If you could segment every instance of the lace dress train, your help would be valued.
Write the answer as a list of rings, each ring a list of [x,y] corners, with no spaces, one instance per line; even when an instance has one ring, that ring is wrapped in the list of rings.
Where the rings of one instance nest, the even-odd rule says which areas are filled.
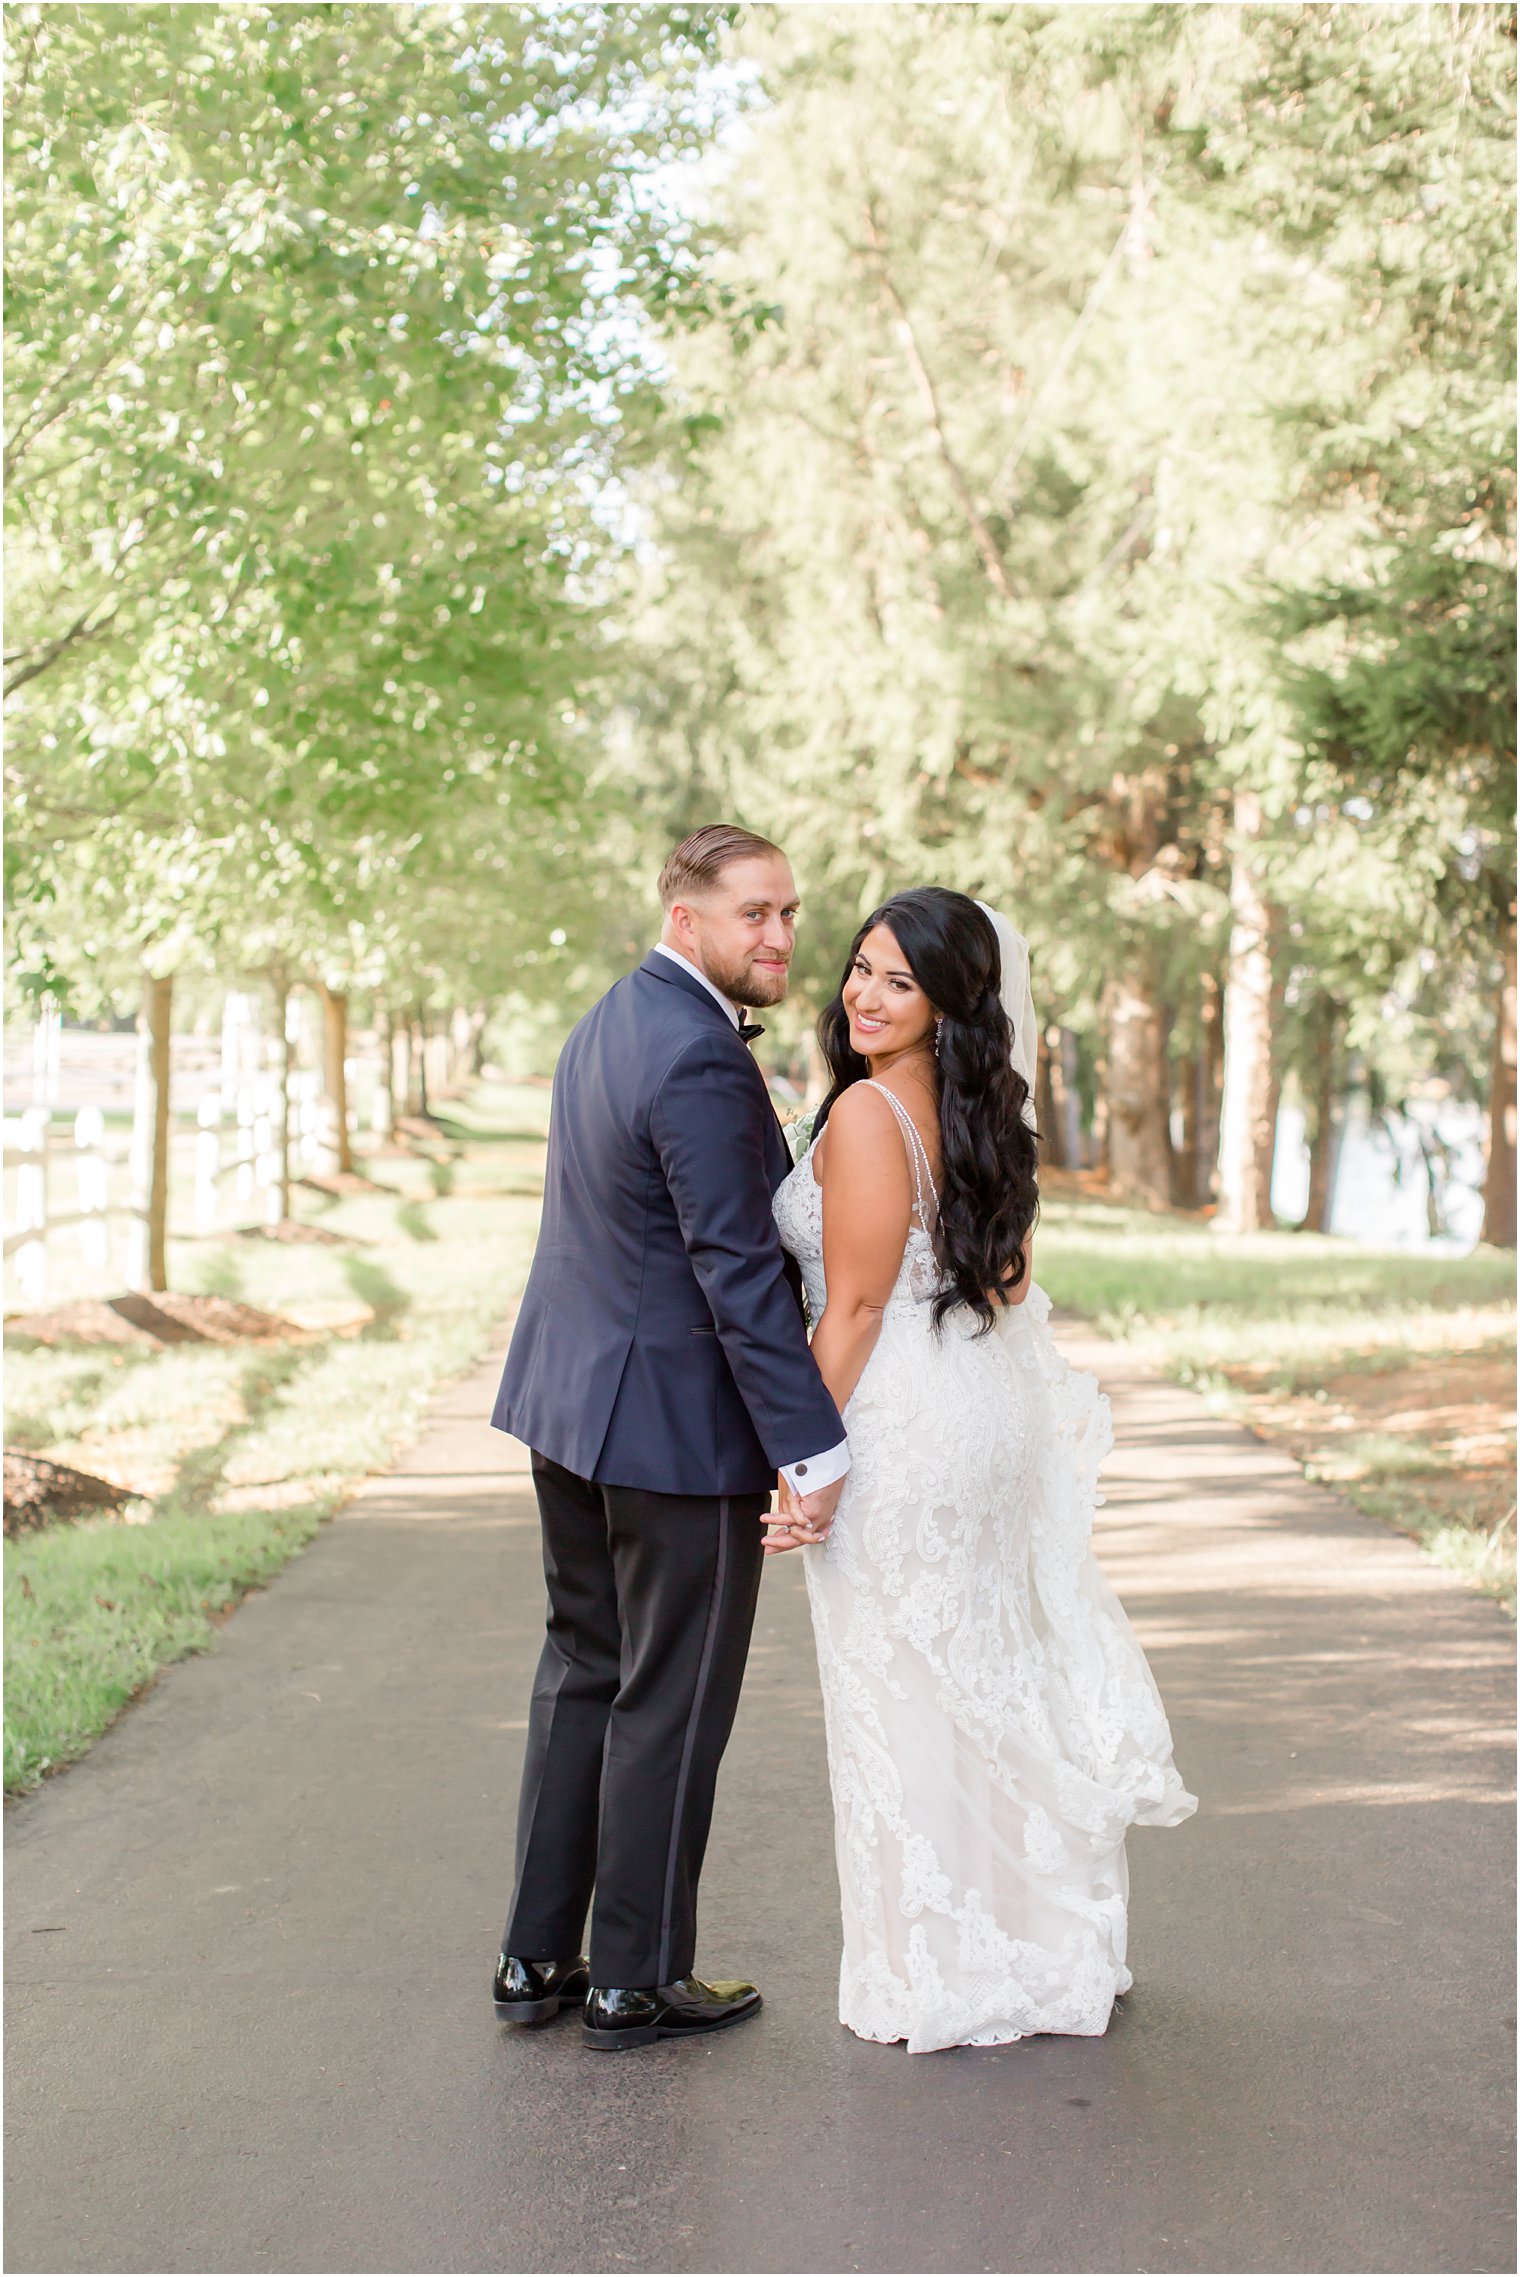
[[[1051,1339],[1048,1298],[1036,1286],[985,1335],[962,1313],[933,1328],[931,1301],[940,1284],[929,1229],[936,1197],[917,1133],[893,1096],[878,1085],[898,1116],[914,1165],[916,1205],[901,1270],[876,1345],[845,1415],[853,1462],[827,1542],[804,1553],[822,1679],[842,1906],[841,2021],[864,2039],[906,2042],[910,2051],[1002,2043],[1035,2033],[1101,2035],[1116,1995],[1127,1989],[1125,1832],[1133,1824],[1173,1826],[1197,1808],[1174,1769],[1167,1720],[1143,1653],[1089,1549],[1100,1465],[1113,1443],[1109,1406],[1093,1377],[1070,1369]],[[775,1197],[780,1234],[802,1267],[815,1321],[823,1311],[822,1202],[809,1150]]]

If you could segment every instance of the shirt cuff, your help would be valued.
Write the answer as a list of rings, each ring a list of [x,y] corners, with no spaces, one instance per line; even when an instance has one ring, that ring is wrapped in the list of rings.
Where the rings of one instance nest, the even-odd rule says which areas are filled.
[[[804,1459],[796,1463],[779,1465],[781,1475],[793,1492],[800,1496],[817,1492],[839,1480],[848,1472],[851,1462],[847,1440],[842,1440],[824,1453]]]

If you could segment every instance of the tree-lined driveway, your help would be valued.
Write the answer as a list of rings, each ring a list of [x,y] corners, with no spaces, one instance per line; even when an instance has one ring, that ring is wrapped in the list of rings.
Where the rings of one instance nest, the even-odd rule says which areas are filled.
[[[8,1878],[8,2266],[14,2271],[1412,2271],[1509,2269],[1510,1628],[1503,1615],[1178,1388],[1148,1379],[1110,1348],[1065,1335],[1115,1393],[1119,1434],[1101,1546],[1165,1691],[1198,1819],[1131,1842],[1135,1987],[1106,2038],[919,2057],[854,2042],[833,2021],[837,1917],[820,1709],[797,1561],[768,1571],[745,1701],[723,1782],[704,1899],[699,1967],[757,1977],[768,2007],[743,2031],[613,2061],[581,2050],[572,2020],[531,2036],[496,2027],[486,1992],[508,1885],[516,1778],[543,1591],[524,1459],[484,1425],[496,1361],[448,1390],[417,1447],[226,1627],[212,1656],[176,1670],[73,1771],[12,1810]]]

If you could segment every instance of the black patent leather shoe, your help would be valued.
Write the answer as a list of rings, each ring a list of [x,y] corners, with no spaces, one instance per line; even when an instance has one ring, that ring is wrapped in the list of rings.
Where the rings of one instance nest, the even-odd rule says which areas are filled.
[[[744,1982],[706,1983],[691,1975],[670,1985],[649,1990],[592,1986],[586,1996],[582,2035],[586,2045],[603,2050],[621,2050],[650,2044],[662,2038],[675,2038],[722,2029],[738,2023],[757,2012],[763,2003],[756,1987]]]
[[[525,2025],[540,2025],[553,2019],[564,2006],[582,2003],[588,1993],[589,1967],[583,1955],[564,1961],[529,1960],[501,1953],[493,1982],[493,2000],[498,2020]]]

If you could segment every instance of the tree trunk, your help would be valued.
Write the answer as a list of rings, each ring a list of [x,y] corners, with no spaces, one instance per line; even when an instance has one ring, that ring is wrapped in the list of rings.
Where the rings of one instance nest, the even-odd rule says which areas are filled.
[[[410,1015],[401,1025],[399,1032],[401,1051],[401,1079],[398,1090],[403,1112],[407,1117],[414,1117],[419,1111],[418,1048],[416,1021]]]
[[[1194,1190],[1196,1207],[1206,1208],[1216,1199],[1224,1057],[1224,1036],[1221,986],[1214,972],[1205,972],[1200,983],[1200,1018],[1202,1041],[1197,1063],[1197,1079]]]
[[[1106,1059],[1100,1061],[1096,1069],[1097,1083],[1093,1098],[1092,1113],[1086,1136],[1086,1151],[1089,1165],[1104,1177],[1108,1177],[1110,1158],[1110,1122],[1108,1092],[1106,1085]]]
[[[440,1101],[447,1095],[453,1080],[448,1025],[445,1016],[439,1015],[430,1021],[424,1017],[424,1054],[427,1064],[429,1089],[433,1100]]]
[[[1085,1167],[1087,1158],[1084,1147],[1083,1112],[1077,1038],[1073,1031],[1063,1026],[1057,1029],[1058,1047],[1053,1077],[1058,1113],[1061,1120],[1063,1156],[1068,1167],[1077,1171]]]
[[[1309,1184],[1305,1214],[1298,1230],[1328,1234],[1331,1228],[1335,1185],[1344,1125],[1339,1111],[1338,1008],[1333,998],[1321,996],[1311,1027],[1314,1064],[1310,1087]]]
[[[809,1109],[816,1109],[822,1102],[830,1087],[831,1073],[819,1041],[815,1023],[811,1023],[806,1032],[807,1075],[805,1096]]]
[[[481,1004],[472,1013],[468,1073],[473,1078],[482,1078],[484,1070],[484,1038],[490,1015],[489,1007]]]
[[[376,1017],[380,1038],[380,1066],[375,1098],[371,1113],[371,1125],[378,1136],[389,1137],[393,1131],[395,1119],[395,1091],[394,1087],[395,1035],[394,1021],[389,1008],[377,1008]]]
[[[1179,1174],[1177,1154],[1173,1139],[1172,1111],[1175,1077],[1171,1049],[1171,1039],[1175,1024],[1175,1005],[1164,1001],[1160,1007],[1160,1051],[1158,1092],[1159,1118],[1166,1160],[1165,1204],[1169,1208],[1173,1203]]]
[[[1235,847],[1231,878],[1232,931],[1224,1008],[1225,1061],[1221,1116],[1219,1224],[1233,1232],[1268,1228],[1273,1224],[1270,1201],[1278,1085],[1274,1063],[1276,1012],[1273,947],[1274,913],[1261,889],[1253,855],[1264,826],[1260,803],[1253,792],[1240,791],[1235,798]]]
[[[1176,1064],[1174,1099],[1181,1125],[1181,1143],[1173,1152],[1172,1199],[1176,1207],[1190,1209],[1198,1207],[1200,1166],[1198,1148],[1199,1056],[1193,1052]]]
[[[419,1006],[414,1027],[416,1114],[425,1119],[429,1113],[428,1072],[427,1068],[428,1048],[427,1013]]]
[[[323,1011],[323,1046],[324,1080],[328,1128],[325,1134],[330,1168],[341,1174],[354,1169],[348,1121],[346,1070],[348,1027],[348,996],[333,990],[324,983],[320,985]]]
[[[1419,1119],[1405,1109],[1406,1120],[1411,1124],[1421,1157],[1426,1179],[1425,1203],[1428,1235],[1433,1240],[1443,1237],[1447,1231],[1445,1197],[1449,1174],[1449,1158],[1447,1150],[1436,1133],[1427,1131]]]
[[[449,1026],[450,1048],[449,1052],[448,1083],[453,1086],[480,1073],[479,1061],[480,1057],[479,1039],[483,1029],[485,1017],[484,1010],[456,1006],[451,1014]]]
[[[134,1289],[156,1292],[168,1289],[166,1258],[170,1144],[172,977],[157,977],[147,976],[138,1021],[138,1058],[132,1146],[132,1197],[133,1217],[129,1280]]]
[[[291,1214],[290,1126],[290,1090],[292,1058],[289,1034],[289,983],[281,972],[270,976],[274,999],[275,1037],[278,1076],[276,1088],[275,1138],[278,1223],[288,1220]]]
[[[1516,1071],[1516,906],[1512,893],[1501,904],[1501,975],[1497,996],[1490,1076],[1489,1125],[1484,1190],[1484,1213],[1481,1240],[1500,1248],[1516,1248]]]
[[[1068,1168],[1064,1144],[1064,1128],[1057,1101],[1057,1062],[1060,1031],[1053,1026],[1045,1032],[1044,1047],[1038,1057],[1035,1108],[1040,1141],[1040,1155],[1043,1163],[1054,1168]]]
[[[1170,1200],[1170,1141],[1167,1127],[1168,1075],[1165,1045],[1166,1021],[1148,970],[1138,961],[1118,976],[1110,988],[1108,1003],[1108,1063],[1106,1087],[1110,1186],[1116,1198],[1165,1209]]]

